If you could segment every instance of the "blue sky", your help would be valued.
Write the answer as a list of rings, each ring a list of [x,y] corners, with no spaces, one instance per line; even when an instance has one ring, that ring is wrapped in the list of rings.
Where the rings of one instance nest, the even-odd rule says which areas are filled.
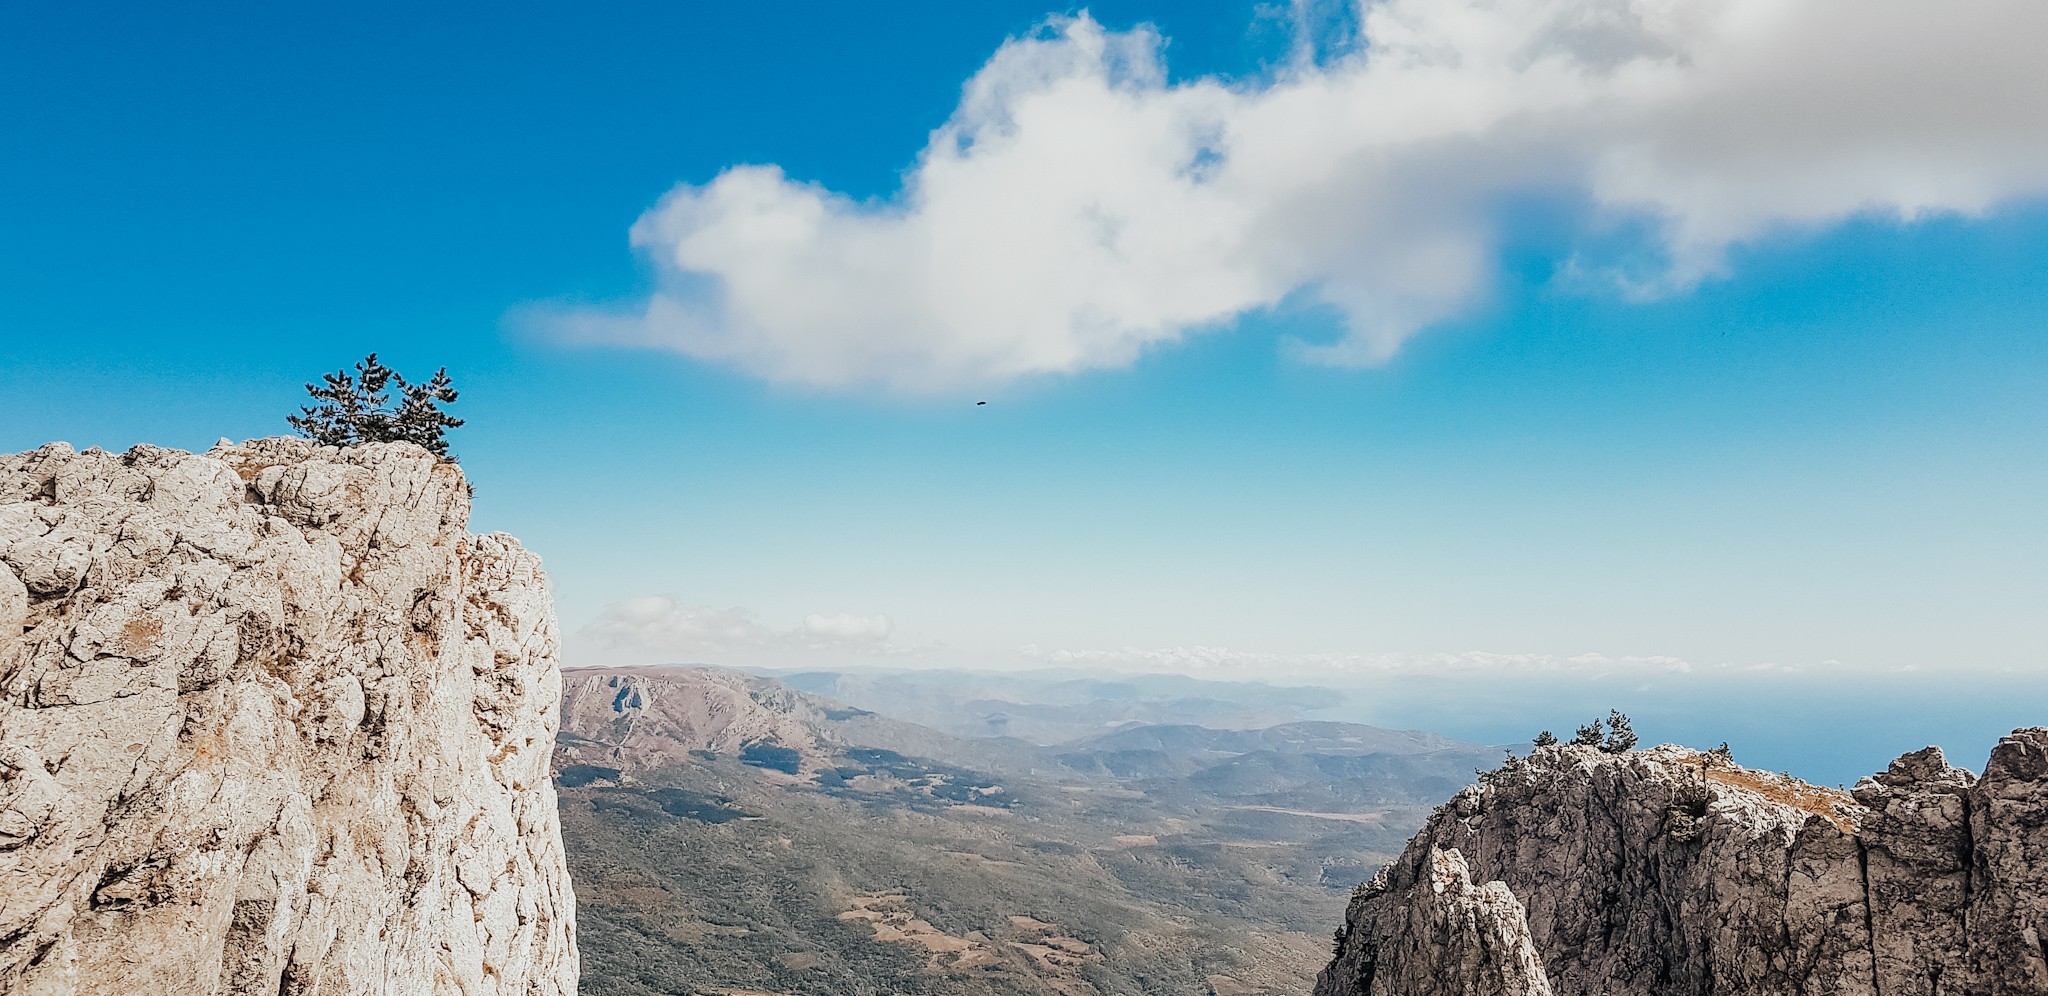
[[[707,215],[731,166],[774,163],[788,179],[771,196],[885,231],[966,230],[919,165],[935,129],[966,122],[960,147],[998,166],[1000,130],[960,108],[970,79],[1009,81],[998,54],[1068,56],[1087,40],[1043,2],[443,7],[220,4],[191,9],[29,2],[0,11],[0,447],[176,445],[280,433],[305,381],[374,349],[405,372],[447,364],[463,392],[455,448],[479,487],[476,526],[513,532],[547,558],[574,658],[692,658],[748,663],[1018,666],[1052,660],[1350,682],[1362,687],[1480,654],[1618,676],[1586,699],[1626,699],[1640,674],[1738,675],[1756,665],[1836,670],[1880,690],[1904,667],[1993,690],[2033,680],[2048,648],[2048,265],[2048,115],[2024,92],[1990,109],[1964,101],[2010,81],[1955,79],[1955,103],[1902,109],[1815,152],[1765,127],[1685,160],[1689,131],[1447,147],[1338,191],[1346,225],[1320,243],[1284,237],[1268,259],[1314,257],[1303,271],[1190,251],[1193,285],[1124,272],[1152,256],[1113,256],[1102,268],[1118,308],[1088,294],[1045,320],[972,297],[1064,246],[968,246],[963,313],[891,296],[886,266],[874,296],[773,283],[847,321],[782,320],[739,295],[706,306],[679,262],[699,240],[727,282],[806,269],[781,257],[744,272],[749,220]],[[1119,62],[1087,108],[1160,108],[1212,87],[1189,118],[1270,126],[1254,98],[1325,89],[1375,123],[1407,106],[1406,78],[1360,68],[1355,18],[1323,8],[1301,32],[1285,12],[1241,3],[1095,3],[1082,27],[1144,50],[1148,23],[1163,40],[1164,80]],[[1542,137],[1595,131],[1578,90],[1560,88],[1556,106],[1492,108]],[[1919,33],[1940,64],[2003,65],[1974,51],[1984,25]],[[1089,183],[1125,167],[1053,128],[1050,147]],[[976,190],[1047,197],[1042,169],[991,170]],[[651,293],[710,311],[672,328],[641,313]],[[1252,287],[1197,321],[1191,299],[1242,278]],[[1009,323],[1016,339],[963,345],[955,326]],[[1616,173],[1622,146],[1661,148],[1655,168]],[[1030,79],[1089,81],[1092,68],[1061,63]],[[1220,145],[1223,171],[1260,150]],[[1855,107],[1815,106],[1849,130]],[[819,266],[866,264],[857,245]],[[1108,309],[1104,323],[1040,328]],[[1854,170],[1825,154],[1855,146]]]

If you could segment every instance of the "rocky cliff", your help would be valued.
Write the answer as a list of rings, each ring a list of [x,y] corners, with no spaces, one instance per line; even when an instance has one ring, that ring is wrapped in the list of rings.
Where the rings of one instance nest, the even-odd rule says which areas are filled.
[[[574,911],[548,772],[559,689],[554,615],[539,562],[507,536],[468,534],[469,490],[458,468],[405,444],[323,450],[303,441],[271,438],[197,455],[143,446],[120,455],[56,445],[0,459],[0,991],[28,993],[570,994],[577,987]]]
[[[1486,776],[1437,812],[1403,854],[1353,897],[1333,961],[1318,978],[1316,996],[1509,996],[1635,994],[1741,996],[2041,996],[2048,987],[2048,728],[2020,729],[1997,745],[1982,776],[1949,766],[1937,748],[1908,754],[1846,794],[1737,766],[1725,758],[1672,746],[1612,756],[1587,747],[1553,746]]]

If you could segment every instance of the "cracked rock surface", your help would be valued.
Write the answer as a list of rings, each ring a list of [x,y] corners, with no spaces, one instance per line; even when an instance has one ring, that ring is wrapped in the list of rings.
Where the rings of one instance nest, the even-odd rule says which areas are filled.
[[[25,993],[336,994],[362,993],[573,994],[577,981],[573,906],[548,770],[560,685],[553,607],[538,560],[508,536],[468,534],[469,491],[459,469],[407,444],[323,449],[303,440],[265,439],[195,454],[144,446],[119,455],[56,444],[0,459],[0,991]]]
[[[1528,929],[1524,908],[1498,880],[1474,887],[1466,861],[1459,851],[1431,848],[1427,856],[1426,879],[1417,883],[1404,905],[1373,911],[1384,916],[1370,925],[1384,940],[1359,953],[1365,960],[1354,967],[1354,973],[1379,976],[1381,963],[1408,978],[1428,983],[1428,992],[1442,996],[1553,996]]]
[[[1613,756],[1588,747],[1552,746],[1490,774],[1437,811],[1404,853],[1354,896],[1333,961],[1318,978],[1316,996],[1417,996],[1440,993],[1703,996],[2048,996],[2048,728],[2027,728],[2001,740],[1981,777],[1949,765],[1937,748],[1915,751],[1843,794],[1671,745]]]

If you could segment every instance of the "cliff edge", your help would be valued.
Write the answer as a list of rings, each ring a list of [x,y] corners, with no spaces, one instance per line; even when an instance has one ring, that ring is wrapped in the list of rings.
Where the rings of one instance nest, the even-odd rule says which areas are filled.
[[[555,619],[540,562],[508,536],[468,534],[469,490],[458,468],[408,444],[323,449],[300,439],[264,439],[195,454],[143,446],[119,455],[56,444],[0,459],[0,991],[28,993],[444,993],[552,996],[576,991],[574,911],[549,775],[560,683]]]
[[[1488,774],[1436,812],[1402,855],[1354,895],[1332,961],[1319,977],[1316,996],[1419,996],[1423,994],[1735,996],[2041,996],[2048,993],[2048,727],[2018,730],[1997,745],[1982,776],[1950,766],[1935,747],[1906,755],[1847,794],[1740,767],[1722,756],[1670,746],[1616,755],[1586,747],[1551,746]]]

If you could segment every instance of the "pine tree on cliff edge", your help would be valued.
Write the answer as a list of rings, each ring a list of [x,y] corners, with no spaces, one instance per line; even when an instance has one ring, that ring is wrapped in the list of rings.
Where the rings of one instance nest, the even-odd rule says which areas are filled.
[[[1616,710],[1611,710],[1609,718],[1605,722],[1597,718],[1587,725],[1579,727],[1570,743],[1574,745],[1593,747],[1610,754],[1622,754],[1634,749],[1639,741],[1628,716]],[[1535,741],[1535,746],[1541,747],[1557,743],[1556,738],[1545,730]]]
[[[374,352],[356,364],[352,375],[348,369],[324,375],[322,383],[305,385],[315,404],[286,419],[296,431],[322,445],[345,446],[375,442],[411,442],[453,462],[444,433],[465,423],[449,415],[439,406],[455,402],[458,396],[444,366],[425,382],[414,383],[379,362]],[[399,403],[390,408],[391,397],[386,388],[395,384]]]

